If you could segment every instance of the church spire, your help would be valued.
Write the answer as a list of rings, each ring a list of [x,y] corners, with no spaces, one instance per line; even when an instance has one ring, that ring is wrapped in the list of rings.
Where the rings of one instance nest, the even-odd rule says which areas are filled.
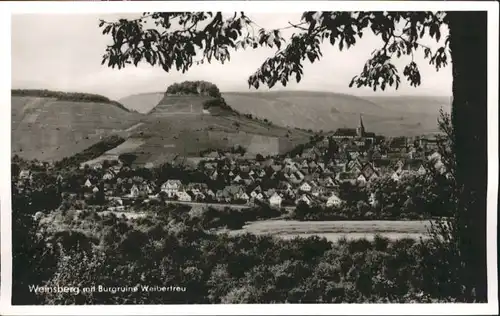
[[[362,118],[362,116],[360,113],[359,121],[359,125],[357,129],[358,138],[359,137],[363,137],[365,134],[365,129]]]

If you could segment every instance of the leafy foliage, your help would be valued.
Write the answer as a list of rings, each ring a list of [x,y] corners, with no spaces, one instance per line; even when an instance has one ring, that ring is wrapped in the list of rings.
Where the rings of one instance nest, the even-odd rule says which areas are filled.
[[[76,304],[92,303],[96,304],[223,303],[314,303],[406,302],[415,301],[424,302],[451,301],[456,289],[441,281],[448,271],[445,263],[436,262],[433,270],[423,273],[421,262],[437,259],[440,251],[429,249],[425,242],[408,239],[394,241],[378,236],[374,241],[362,240],[342,240],[334,244],[318,237],[300,238],[289,240],[276,239],[268,236],[211,234],[202,230],[200,219],[183,207],[167,206],[147,218],[128,220],[110,215],[94,216],[90,213],[69,222],[70,227],[93,227],[94,234],[88,237],[93,247],[85,251],[80,247],[67,247],[60,251],[57,270],[45,285],[65,284],[79,287],[98,285],[109,287],[117,286],[115,280],[120,279],[119,287],[164,286],[174,285],[185,287],[185,291],[174,292],[118,291],[114,293],[96,292],[76,296],[70,293],[39,296],[43,303]],[[56,224],[58,215],[54,212],[51,225]],[[435,283],[441,291],[434,290],[430,285]]]
[[[185,81],[180,83],[175,83],[169,86],[166,91],[166,95],[202,95],[209,96],[215,98],[221,98],[220,91],[216,85],[209,82],[203,81]]]
[[[143,13],[140,18],[133,20],[120,19],[116,22],[101,21],[99,25],[103,30],[103,34],[112,36],[113,44],[108,46],[102,60],[103,64],[121,69],[128,64],[138,65],[141,61],[160,66],[167,72],[174,68],[185,73],[195,64],[209,63],[214,59],[222,63],[230,60],[230,50],[264,47],[276,48],[276,53],[265,61],[261,66],[248,80],[249,85],[257,88],[263,83],[270,88],[280,82],[284,87],[292,78],[299,82],[303,76],[303,62],[307,60],[312,64],[322,58],[321,44],[326,42],[342,50],[350,48],[362,39],[364,32],[370,31],[382,39],[383,46],[372,53],[372,57],[365,63],[361,73],[353,78],[350,84],[358,87],[367,86],[375,90],[380,89],[385,90],[387,86],[399,86],[401,80],[398,70],[392,62],[392,58],[399,58],[405,55],[412,56],[412,61],[404,67],[403,75],[413,87],[421,84],[421,78],[418,66],[413,60],[414,53],[419,50],[423,50],[425,58],[438,70],[448,64],[449,56],[449,39],[435,51],[419,42],[426,35],[440,42],[441,38],[441,26],[448,23],[446,13],[439,12],[304,12],[299,23],[289,22],[289,26],[268,30],[260,27],[243,12],[237,12],[227,17],[220,12],[189,12],[161,13]],[[291,28],[296,31],[288,41],[283,37],[282,30]]]

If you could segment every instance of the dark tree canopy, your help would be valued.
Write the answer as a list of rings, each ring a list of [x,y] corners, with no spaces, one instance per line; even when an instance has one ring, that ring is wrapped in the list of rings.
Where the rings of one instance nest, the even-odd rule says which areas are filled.
[[[179,83],[175,83],[169,86],[166,91],[166,94],[171,95],[196,95],[209,96],[215,98],[220,98],[221,96],[220,92],[218,88],[215,84],[209,82],[203,81],[186,81]]]
[[[341,50],[348,49],[362,39],[364,32],[371,31],[383,40],[383,46],[374,51],[371,58],[364,65],[360,74],[354,77],[350,85],[384,89],[388,86],[398,87],[400,83],[400,73],[391,60],[406,55],[412,56],[418,50],[423,50],[426,59],[438,69],[447,65],[449,57],[448,39],[443,46],[435,50],[419,43],[419,39],[429,36],[439,42],[441,38],[441,26],[447,23],[446,14],[429,12],[304,12],[300,22],[277,29],[265,29],[260,27],[242,11],[226,18],[221,12],[156,12],[143,14],[140,18],[133,20],[120,19],[116,22],[100,21],[104,33],[112,36],[113,44],[108,46],[101,62],[111,67],[123,68],[130,64],[138,65],[141,61],[160,66],[166,71],[173,69],[184,72],[188,71],[193,65],[216,60],[222,63],[230,60],[230,51],[268,47],[277,49],[275,55],[265,60],[261,67],[248,79],[249,85],[257,88],[262,84],[272,87],[279,82],[285,86],[292,78],[299,82],[303,76],[303,63],[307,61],[314,63],[322,58],[321,44],[327,42]],[[402,72],[411,85],[418,86],[421,82],[418,66],[413,60],[405,66]],[[288,41],[283,37],[282,31],[291,28],[296,31]],[[151,23],[155,27],[148,27]]]

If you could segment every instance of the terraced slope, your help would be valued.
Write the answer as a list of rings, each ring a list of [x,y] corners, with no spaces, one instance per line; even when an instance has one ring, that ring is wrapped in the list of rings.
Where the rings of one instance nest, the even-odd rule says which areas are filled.
[[[242,113],[249,113],[258,117],[264,117],[279,125],[290,126],[316,130],[335,130],[342,127],[354,127],[358,125],[359,115],[362,114],[365,126],[369,131],[388,136],[413,135],[432,133],[437,132],[437,121],[439,109],[443,105],[449,109],[449,102],[448,98],[430,97],[384,97],[362,98],[349,95],[321,92],[281,92],[248,93],[225,93],[224,98],[234,109]]]
[[[335,130],[340,127],[354,127],[358,125],[359,114],[363,114],[363,119],[368,130],[389,136],[410,135],[433,133],[437,131],[437,121],[439,109],[443,106],[448,112],[450,108],[450,98],[442,97],[410,96],[392,97],[358,97],[350,95],[327,92],[295,91],[272,91],[270,92],[233,92],[223,93],[223,97],[232,108],[241,113],[250,114],[259,118],[265,118],[280,126],[288,126],[316,130]],[[155,101],[163,99],[163,93],[148,93],[131,96],[120,100],[126,107],[143,112],[147,112],[155,106]],[[175,109],[174,103],[171,109]]]
[[[35,159],[51,161],[61,159],[82,151],[94,144],[104,137],[124,130],[139,122],[141,116],[126,111],[112,104],[103,103],[60,101],[54,98],[22,96],[12,96],[11,119],[12,123],[11,127],[12,153],[27,159]]]
[[[308,141],[311,134],[296,130],[291,130],[251,120],[242,116],[236,116],[230,113],[208,114],[191,114],[180,114],[166,115],[157,117],[151,116],[140,126],[132,136],[134,144],[140,143],[140,145],[129,151],[137,155],[136,164],[141,165],[151,164],[156,165],[174,158],[178,155],[188,157],[199,157],[201,151],[211,149],[228,149],[238,145],[246,148],[248,157],[254,157],[258,154],[271,155],[287,152],[297,145]]]
[[[148,114],[148,115],[157,117],[162,116],[169,116],[179,114],[191,115],[203,113],[203,102],[204,102],[213,98],[202,96],[164,96],[159,102]]]

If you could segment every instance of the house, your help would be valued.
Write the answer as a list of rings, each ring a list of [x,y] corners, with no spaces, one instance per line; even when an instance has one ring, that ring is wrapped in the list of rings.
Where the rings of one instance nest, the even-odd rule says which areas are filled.
[[[154,193],[155,189],[154,190],[154,185],[151,185],[147,183],[144,183],[143,186],[143,191],[148,194],[150,194]]]
[[[208,190],[208,185],[205,183],[189,183],[186,189],[195,192],[204,192]]]
[[[361,174],[361,169],[358,165],[354,165],[350,170],[350,173],[355,174],[353,175],[357,175]]]
[[[326,203],[326,206],[329,207],[336,207],[341,205],[342,204],[342,200],[334,193],[332,193],[328,199]]]
[[[177,194],[176,193],[180,191],[182,187],[182,184],[180,180],[167,180],[166,182],[162,184],[161,189],[161,191],[165,192],[169,198],[173,197]]]
[[[139,188],[134,184],[130,190],[130,192],[129,196],[132,197],[138,197],[140,193]]]
[[[282,199],[282,197],[278,194],[275,192],[269,199],[269,204],[274,207],[281,207]]]
[[[379,178],[379,174],[376,170],[368,179],[370,180],[368,181],[373,181]]]
[[[246,192],[242,192],[239,196],[238,199],[244,200],[248,202],[250,199],[250,198]]]
[[[103,175],[102,179],[104,180],[108,180],[108,181],[113,179],[115,176],[114,172],[110,170],[109,170]]]
[[[113,166],[109,169],[113,172],[116,173],[120,172],[120,171],[122,167],[122,165],[121,164],[117,164]]]
[[[250,195],[252,198],[256,198],[261,191],[262,191],[260,186],[257,186],[257,187],[253,189],[250,193]]]
[[[335,187],[336,186],[336,182],[330,177],[327,177],[325,180],[324,178],[323,185],[328,188],[332,187]]]
[[[32,174],[30,170],[22,170],[19,174],[19,178],[25,180],[30,179],[31,181],[32,177]]]
[[[424,166],[422,165],[421,164],[417,171],[418,174],[421,175],[425,175],[427,171],[426,170]]]
[[[398,160],[396,163],[396,170],[402,170],[405,165],[405,164],[402,160]]]
[[[242,186],[240,185],[229,185],[231,186],[227,186],[221,191],[223,191],[222,194],[223,198],[227,201],[240,199],[241,195],[246,192],[244,191]]]
[[[338,128],[334,134],[331,136],[335,139],[352,139],[358,136],[356,129],[348,128]]]
[[[206,196],[211,196],[209,197],[215,198],[216,195],[215,194],[211,189],[208,189],[205,193]]]
[[[361,174],[357,177],[356,181],[362,184],[365,184],[367,181],[366,177],[362,174]]]
[[[369,197],[369,204],[373,207],[375,207],[377,205],[377,201],[375,195],[376,194],[372,192]]]
[[[305,158],[300,165],[300,168],[304,168],[305,169],[309,167],[309,164],[307,160]]]
[[[361,172],[365,177],[366,179],[370,179],[372,175],[376,172],[374,167],[372,163],[368,163],[364,165],[361,171]]]
[[[99,190],[97,187],[94,187],[92,190],[92,192],[96,193],[100,191]]]
[[[216,193],[215,197],[217,201],[222,202],[222,201],[227,202],[229,202],[231,199],[227,191],[223,190],[218,190]]]
[[[353,174],[348,172],[340,172],[342,173],[338,173],[336,177],[336,180],[344,182],[354,182],[356,178],[357,177]]]
[[[300,204],[302,202],[308,204],[306,205],[311,205],[312,201],[312,199],[311,199],[305,194],[303,194],[300,198],[296,200],[296,205]]]
[[[306,192],[310,192],[312,188],[311,185],[310,185],[306,182],[304,182],[299,188],[301,191]]]
[[[89,179],[87,179],[84,185],[85,187],[89,188],[93,185],[92,184]]]
[[[192,201],[192,197],[185,191],[178,191],[174,193],[176,194],[175,195],[179,201],[187,202],[191,202]]]
[[[312,188],[311,193],[313,196],[318,197],[323,194],[324,190],[324,188],[320,186],[316,186]]]
[[[233,178],[232,182],[235,183],[237,183],[241,181],[243,179],[239,176],[241,175],[238,175],[234,178]]]
[[[194,200],[198,201],[202,201],[205,200],[206,196],[201,191],[197,190],[195,191],[197,192],[191,191],[186,192],[191,196],[192,196]]]

